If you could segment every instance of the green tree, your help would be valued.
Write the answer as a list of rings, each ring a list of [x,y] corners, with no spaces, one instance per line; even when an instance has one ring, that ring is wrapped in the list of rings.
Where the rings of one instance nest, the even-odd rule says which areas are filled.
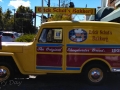
[[[2,11],[2,7],[0,7],[0,28],[2,31],[3,27],[3,18],[2,20],[3,15]]]
[[[74,19],[72,16],[72,14],[64,14],[58,13],[54,13],[53,16],[52,14],[50,18],[48,18],[48,21],[53,21],[66,20],[70,20],[70,21]],[[70,1],[68,0],[62,0],[61,2],[61,4],[62,2],[61,7],[68,8],[69,8],[69,5]]]
[[[12,14],[11,10],[7,9],[7,11],[3,13],[2,20],[3,18],[3,24],[4,30],[8,30],[6,31],[11,30],[13,29],[13,22],[14,24],[13,20],[13,16],[11,16],[11,12]]]
[[[2,7],[0,7],[0,30],[7,30],[8,31],[13,29],[13,25],[14,21],[13,15],[10,14],[12,13],[11,10],[7,9],[4,13],[2,10]]]
[[[21,5],[17,10],[16,12],[19,14],[19,18],[15,18],[16,23],[15,21],[16,25],[16,30],[17,32],[28,33],[35,33],[36,31],[36,29],[33,25],[33,20],[32,16],[33,12],[32,9],[28,8],[30,7],[25,7]]]

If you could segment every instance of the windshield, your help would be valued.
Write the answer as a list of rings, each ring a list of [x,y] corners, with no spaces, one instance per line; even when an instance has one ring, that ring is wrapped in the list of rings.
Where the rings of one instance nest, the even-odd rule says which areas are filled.
[[[9,33],[3,33],[2,36],[13,36],[13,34]]]
[[[47,31],[48,30],[44,29],[39,40],[39,41],[46,42],[46,39]]]

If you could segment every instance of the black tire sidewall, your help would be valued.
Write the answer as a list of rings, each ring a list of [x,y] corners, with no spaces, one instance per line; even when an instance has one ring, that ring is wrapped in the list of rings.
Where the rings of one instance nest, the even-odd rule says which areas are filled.
[[[106,78],[107,72],[107,71],[103,66],[99,65],[92,65],[88,66],[85,70],[84,75],[86,80],[89,85],[99,85],[103,84],[106,80],[107,76]],[[101,69],[101,70],[103,73],[103,77],[101,81],[96,83],[95,83],[91,81],[90,80],[88,76],[89,71],[93,68],[97,68]]]

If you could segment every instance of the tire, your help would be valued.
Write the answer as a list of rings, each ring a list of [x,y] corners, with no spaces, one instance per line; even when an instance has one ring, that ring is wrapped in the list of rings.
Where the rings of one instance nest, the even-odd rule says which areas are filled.
[[[107,77],[106,78],[107,74],[107,70],[102,66],[98,64],[94,65],[91,65],[86,68],[85,71],[84,75],[86,80],[88,84],[93,85],[100,85],[104,83],[102,82],[106,82],[105,81]]]
[[[13,78],[13,71],[12,67],[8,64],[3,62],[0,62],[0,82],[6,81]]]

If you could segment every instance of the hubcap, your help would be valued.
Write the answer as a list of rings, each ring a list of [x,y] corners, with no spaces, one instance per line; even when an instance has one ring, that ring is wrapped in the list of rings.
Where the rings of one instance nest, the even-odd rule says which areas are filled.
[[[101,81],[103,77],[103,73],[101,69],[97,68],[92,68],[89,72],[88,74],[88,78],[93,82],[100,82]]]
[[[0,81],[3,81],[8,79],[10,75],[10,72],[8,68],[4,66],[0,66]]]

